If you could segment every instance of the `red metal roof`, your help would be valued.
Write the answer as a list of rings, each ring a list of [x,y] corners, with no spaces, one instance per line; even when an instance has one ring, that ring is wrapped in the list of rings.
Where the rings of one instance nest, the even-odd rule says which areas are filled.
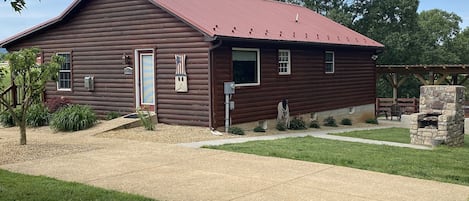
[[[205,34],[211,37],[227,37],[271,40],[343,45],[374,47],[380,48],[385,46],[377,42],[304,7],[279,2],[270,0],[149,0],[152,2],[186,22]],[[0,42],[0,47],[3,47],[13,42],[61,21],[74,9],[85,0],[75,0],[60,16],[18,34],[12,37]]]
[[[269,0],[159,0],[152,0],[158,5],[177,16],[206,34],[212,37],[219,36],[243,38],[288,41],[310,42],[317,43],[362,46],[377,47],[383,47],[383,45],[373,40],[327,18],[309,9],[300,6]]]

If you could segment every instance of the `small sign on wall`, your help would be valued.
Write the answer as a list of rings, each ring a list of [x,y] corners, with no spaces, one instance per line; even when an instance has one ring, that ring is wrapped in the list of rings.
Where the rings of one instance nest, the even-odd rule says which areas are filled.
[[[132,75],[133,73],[133,68],[129,66],[128,66],[124,68],[124,75]]]
[[[186,59],[186,55],[175,55],[176,68],[175,79],[175,91],[178,92],[188,92],[187,77],[186,69],[185,67]]]

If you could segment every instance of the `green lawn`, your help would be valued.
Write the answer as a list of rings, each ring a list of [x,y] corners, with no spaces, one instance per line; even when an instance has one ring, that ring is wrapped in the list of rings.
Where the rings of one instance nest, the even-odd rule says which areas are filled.
[[[410,138],[409,129],[407,128],[391,128],[387,129],[368,130],[364,131],[357,131],[342,133],[340,133],[330,134],[333,135],[359,138],[368,139],[386,141],[404,143],[410,143]]]
[[[63,200],[72,201],[82,201],[86,200],[103,201],[111,200],[116,201],[122,200],[123,201],[131,200],[136,201],[148,201],[153,199],[146,198],[139,196],[101,189],[81,184],[61,181],[45,177],[23,175],[9,172],[4,170],[0,170],[0,200],[12,200],[30,201],[28,200],[55,201]]]
[[[269,141],[257,141],[238,144],[233,144],[218,146],[212,146],[207,148],[261,155],[293,159],[314,162],[337,165],[361,169],[419,178],[440,181],[465,185],[469,185],[469,137],[466,137],[464,147],[456,148],[440,147],[433,150],[420,150],[380,145],[375,145],[329,140],[310,137],[304,137],[300,138],[291,138]],[[384,133],[398,133],[395,135],[407,135],[407,130],[402,129],[400,134],[398,129],[384,129],[378,131]],[[354,136],[366,135],[359,132],[355,132]],[[391,137],[391,140],[395,138],[401,141],[400,137]],[[384,139],[381,135],[378,139]],[[360,131],[365,133],[369,131]]]

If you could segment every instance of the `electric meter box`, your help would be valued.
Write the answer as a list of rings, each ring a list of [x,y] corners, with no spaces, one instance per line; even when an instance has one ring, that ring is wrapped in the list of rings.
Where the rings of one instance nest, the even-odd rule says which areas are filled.
[[[228,95],[235,94],[235,82],[224,82],[224,94]]]
[[[94,77],[92,76],[87,76],[85,77],[84,78],[84,85],[85,89],[87,89],[89,91],[94,91]]]

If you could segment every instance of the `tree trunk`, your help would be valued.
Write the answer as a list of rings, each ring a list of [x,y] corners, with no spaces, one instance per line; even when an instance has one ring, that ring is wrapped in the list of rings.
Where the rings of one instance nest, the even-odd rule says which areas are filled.
[[[19,123],[20,129],[20,145],[25,145],[27,144],[26,135],[26,122],[24,121]]]

